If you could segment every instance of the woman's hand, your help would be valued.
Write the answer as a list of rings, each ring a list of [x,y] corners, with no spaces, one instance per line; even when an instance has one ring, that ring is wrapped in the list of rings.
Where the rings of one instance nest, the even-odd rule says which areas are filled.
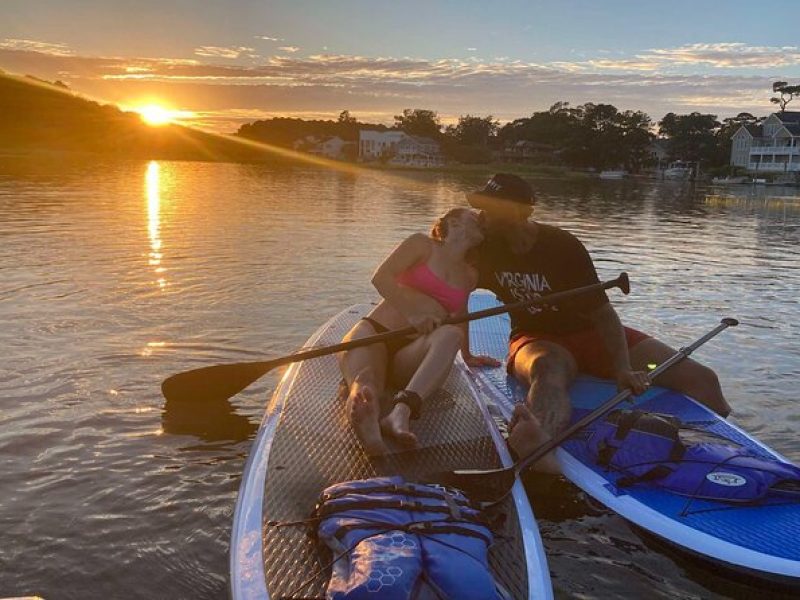
[[[473,355],[462,356],[465,362],[469,367],[499,367],[502,363],[491,356],[485,355]]]
[[[422,334],[426,334],[430,333],[440,325],[443,319],[443,318],[437,315],[423,314],[419,314],[417,315],[412,315],[408,316],[408,320],[409,324]]]
[[[409,324],[422,334],[429,334],[440,325],[448,315],[444,308],[434,299],[414,289],[401,286],[397,297],[401,302],[397,305]]]

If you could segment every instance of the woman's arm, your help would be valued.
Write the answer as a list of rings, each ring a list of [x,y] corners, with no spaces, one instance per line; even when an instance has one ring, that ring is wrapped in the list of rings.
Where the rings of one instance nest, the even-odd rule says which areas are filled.
[[[398,245],[376,270],[372,278],[372,283],[381,296],[390,303],[407,319],[409,323],[421,332],[426,333],[434,329],[447,314],[437,301],[422,293],[397,283],[398,276],[416,264],[427,261],[432,251],[432,240],[423,234],[414,234]]]
[[[483,366],[498,367],[501,363],[492,357],[484,355],[472,355],[470,349],[469,320],[459,324],[462,331],[462,342],[461,349],[462,357],[467,365],[471,367],[478,367]],[[473,291],[477,288],[478,280],[478,270],[470,266],[471,290]],[[466,315],[469,307],[465,306],[463,310],[458,312],[458,316]]]

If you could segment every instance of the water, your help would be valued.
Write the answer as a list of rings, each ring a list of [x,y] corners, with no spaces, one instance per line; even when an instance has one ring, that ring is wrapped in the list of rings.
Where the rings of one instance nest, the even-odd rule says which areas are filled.
[[[212,415],[165,406],[158,385],[167,375],[196,366],[282,355],[296,349],[326,319],[348,305],[371,298],[370,276],[378,261],[408,233],[427,229],[435,216],[463,202],[461,193],[485,181],[484,175],[341,173],[307,168],[277,171],[261,166],[189,163],[22,162],[5,158],[0,163],[0,391],[0,596],[38,593],[46,598],[220,598],[227,594],[227,552],[234,502],[250,441],[279,374],[270,375]],[[628,298],[611,293],[624,320],[677,346],[695,339],[727,315],[743,322],[701,349],[696,356],[718,370],[737,422],[791,459],[800,462],[800,421],[795,404],[800,362],[797,292],[800,288],[800,203],[796,190],[775,188],[714,190],[679,183],[571,182],[543,179],[534,182],[540,198],[536,217],[576,232],[591,249],[603,280],[629,270],[634,290]],[[744,597],[754,592],[655,545],[615,516],[592,508],[566,483],[536,492],[536,506],[558,597]]]

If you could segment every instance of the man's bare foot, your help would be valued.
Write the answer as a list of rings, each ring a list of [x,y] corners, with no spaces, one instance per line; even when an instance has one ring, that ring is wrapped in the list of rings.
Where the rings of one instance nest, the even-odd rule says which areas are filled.
[[[403,446],[410,448],[416,447],[417,443],[417,438],[415,434],[410,431],[410,418],[411,410],[405,403],[399,402],[394,407],[390,413],[380,420],[380,428],[383,433],[394,438]]]
[[[351,387],[347,402],[347,415],[357,437],[368,455],[380,455],[388,453],[388,449],[382,438],[378,420],[379,412],[378,403],[372,388],[357,381]]]
[[[509,432],[508,443],[521,460],[532,453],[551,438],[528,407],[524,404],[520,404],[515,407],[512,418],[509,424]],[[533,469],[539,472],[554,474],[561,474],[561,468],[553,452],[551,452],[532,465]]]

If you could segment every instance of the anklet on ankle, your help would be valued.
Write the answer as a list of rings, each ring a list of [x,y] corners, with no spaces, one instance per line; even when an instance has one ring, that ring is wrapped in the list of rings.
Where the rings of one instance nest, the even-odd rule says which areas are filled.
[[[421,410],[422,400],[420,396],[415,392],[407,390],[401,390],[394,395],[393,402],[395,406],[399,403],[403,403],[407,405],[410,410],[410,419],[415,420],[419,418]]]

